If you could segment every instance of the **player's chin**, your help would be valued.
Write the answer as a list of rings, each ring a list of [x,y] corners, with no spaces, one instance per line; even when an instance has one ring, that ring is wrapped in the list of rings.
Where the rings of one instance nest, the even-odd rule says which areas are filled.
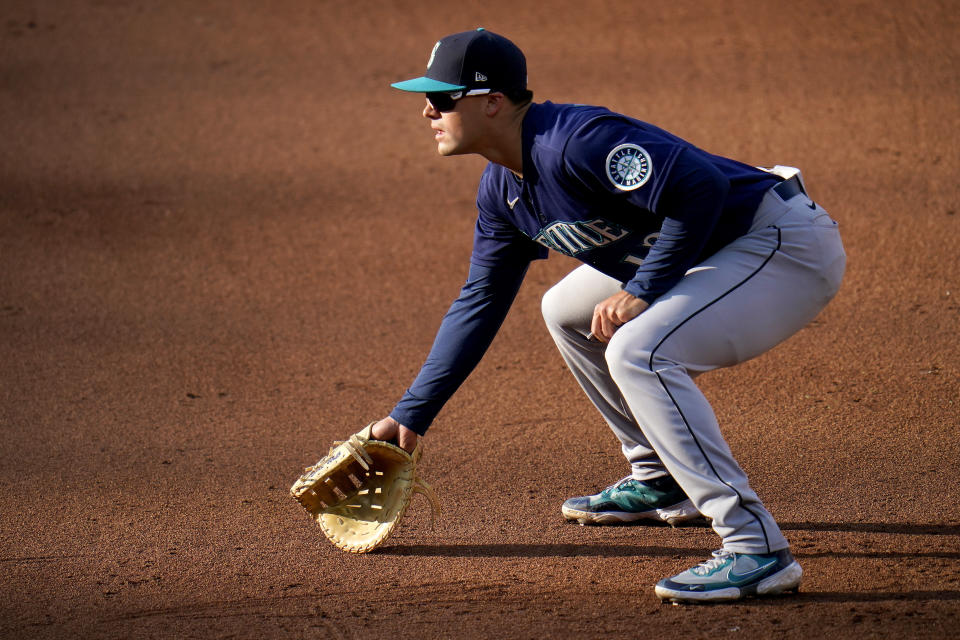
[[[439,155],[444,156],[448,156],[457,155],[457,146],[444,141],[440,141],[437,145],[437,150]]]
[[[446,136],[443,136],[437,140],[437,150],[439,155],[444,156],[449,156],[460,155],[468,153],[458,141],[453,140]]]

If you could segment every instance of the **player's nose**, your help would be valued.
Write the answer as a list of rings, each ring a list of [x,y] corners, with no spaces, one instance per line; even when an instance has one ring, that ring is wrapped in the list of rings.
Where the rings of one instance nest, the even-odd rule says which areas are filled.
[[[425,100],[425,106],[422,113],[423,117],[430,119],[436,119],[440,117],[440,112],[438,112],[430,102],[429,100]]]

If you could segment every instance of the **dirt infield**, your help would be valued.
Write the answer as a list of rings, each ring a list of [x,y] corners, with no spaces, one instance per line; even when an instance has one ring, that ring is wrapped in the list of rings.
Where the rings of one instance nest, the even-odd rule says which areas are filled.
[[[608,637],[956,638],[960,604],[960,392],[960,170],[960,13],[956,2],[644,3],[573,0],[542,4],[489,0],[446,7],[406,1],[169,2],[8,0],[0,12],[0,638],[368,638]],[[480,158],[439,158],[418,98],[387,87],[420,71],[437,37],[479,25],[507,35],[526,51],[536,98],[604,105],[665,127],[712,151],[756,164],[800,166],[813,196],[839,220],[850,259],[838,298],[812,325],[762,358],[700,378],[736,455],[793,545],[806,574],[800,594],[723,606],[662,606],[652,592],[655,581],[705,558],[719,540],[708,527],[581,527],[565,524],[558,510],[565,497],[602,487],[626,473],[616,442],[568,375],[539,318],[539,296],[575,264],[557,255],[534,265],[492,350],[435,423],[426,440],[425,473],[442,497],[444,516],[431,531],[425,501],[416,502],[398,534],[379,552],[357,557],[336,551],[286,492],[292,482],[332,441],[387,413],[420,367],[442,315],[466,276]]]

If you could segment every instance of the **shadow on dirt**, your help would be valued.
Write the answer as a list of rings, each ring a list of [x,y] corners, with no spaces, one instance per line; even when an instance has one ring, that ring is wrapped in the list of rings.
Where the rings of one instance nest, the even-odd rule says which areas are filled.
[[[904,535],[921,535],[960,536],[960,525],[954,524],[938,524],[932,523],[928,524],[910,523],[839,523],[801,522],[799,523],[779,523],[780,528],[784,530],[827,531],[865,533],[880,533]]]
[[[761,607],[777,607],[787,603],[798,606],[817,603],[874,603],[892,601],[919,602],[948,601],[960,601],[960,591],[941,590],[919,591],[873,592],[806,592],[801,584],[800,592],[787,594],[744,599],[737,602],[736,606]],[[680,606],[705,606],[698,603],[691,605]],[[712,606],[726,606],[722,604],[716,604]]]
[[[671,557],[688,555],[697,556],[704,554],[702,548],[655,547],[638,545],[565,544],[467,544],[463,545],[410,545],[381,548],[372,553],[377,554],[404,556],[424,556],[477,558],[488,557],[521,557],[525,558],[546,557],[611,557],[656,556]]]
[[[639,545],[568,544],[499,544],[423,545],[412,545],[394,546],[378,549],[375,553],[399,556],[424,556],[478,558],[483,557],[615,557],[652,556],[673,557],[702,555],[703,548],[654,547]],[[960,536],[960,526],[954,525],[898,523],[827,523],[804,522],[800,523],[781,523],[781,529],[789,531],[813,531],[893,534],[891,535]],[[809,551],[795,550],[793,554],[800,558],[834,557],[843,558],[937,558],[960,559],[960,551],[908,551],[845,550]],[[705,520],[683,525],[701,528],[709,527]],[[615,526],[639,526],[636,522]]]

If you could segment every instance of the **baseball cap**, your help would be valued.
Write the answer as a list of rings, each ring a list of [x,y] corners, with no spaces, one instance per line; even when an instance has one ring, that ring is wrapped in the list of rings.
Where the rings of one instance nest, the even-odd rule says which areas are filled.
[[[473,31],[461,32],[444,37],[435,44],[429,59],[425,76],[391,84],[395,88],[410,92],[446,92],[482,89],[505,91],[526,88],[527,73],[524,54],[515,44],[506,38],[482,28]]]

